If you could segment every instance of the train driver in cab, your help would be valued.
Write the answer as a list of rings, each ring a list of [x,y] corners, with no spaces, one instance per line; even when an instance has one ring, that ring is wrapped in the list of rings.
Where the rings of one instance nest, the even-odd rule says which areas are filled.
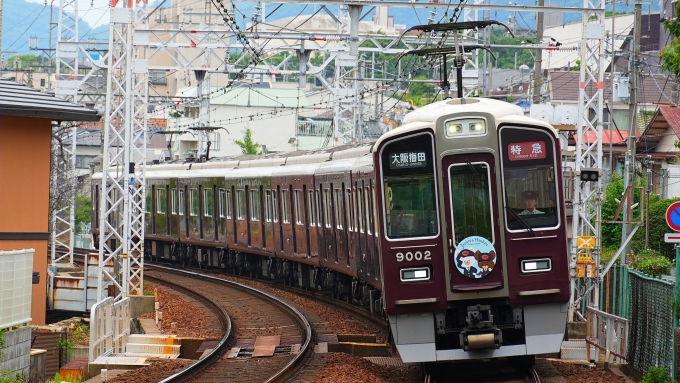
[[[404,214],[403,210],[401,206],[395,206],[392,211],[392,216],[390,224],[391,228],[391,236],[398,236],[406,234],[409,230],[404,221]]]
[[[544,212],[537,209],[536,208],[538,195],[538,191],[528,190],[521,193],[524,209],[519,215],[540,214],[544,214]]]

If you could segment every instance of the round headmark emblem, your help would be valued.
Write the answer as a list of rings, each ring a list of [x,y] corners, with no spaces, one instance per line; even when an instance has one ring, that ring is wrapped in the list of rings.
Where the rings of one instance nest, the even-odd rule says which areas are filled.
[[[493,244],[485,238],[477,236],[470,236],[459,242],[454,255],[456,267],[461,274],[469,278],[477,279],[482,278],[491,273],[496,263],[496,253]]]

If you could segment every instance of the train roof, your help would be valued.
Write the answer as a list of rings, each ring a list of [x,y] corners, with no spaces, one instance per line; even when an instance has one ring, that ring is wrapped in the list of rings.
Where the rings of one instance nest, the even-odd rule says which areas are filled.
[[[272,177],[286,176],[295,175],[314,175],[317,169],[322,163],[309,163],[307,164],[299,164],[282,166],[274,168],[271,174]]]
[[[351,169],[353,164],[359,159],[355,157],[356,158],[351,158],[333,161],[326,162],[320,165],[317,169],[315,173],[317,175],[321,175],[330,173],[334,173],[342,171]]]

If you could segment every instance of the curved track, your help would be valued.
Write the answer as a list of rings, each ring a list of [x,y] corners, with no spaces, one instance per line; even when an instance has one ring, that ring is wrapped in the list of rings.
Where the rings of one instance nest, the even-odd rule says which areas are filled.
[[[312,331],[310,324],[298,310],[276,297],[247,286],[234,282],[201,274],[156,266],[148,266],[146,275],[152,277],[161,274],[165,275],[164,282],[171,276],[173,285],[191,286],[193,292],[213,301],[231,314],[233,325],[230,338],[208,369],[196,367],[197,371],[193,378],[197,377],[202,382],[250,382],[254,381],[281,382],[295,373],[313,352]],[[300,351],[292,356],[282,355],[263,358],[235,358],[227,359],[223,357],[227,350],[237,344],[238,339],[253,338],[264,335],[277,335],[300,340]],[[188,377],[179,376],[166,382],[188,381]]]

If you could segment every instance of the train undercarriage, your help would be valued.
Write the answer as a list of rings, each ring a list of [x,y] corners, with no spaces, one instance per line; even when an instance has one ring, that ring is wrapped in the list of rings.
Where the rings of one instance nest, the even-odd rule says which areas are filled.
[[[147,240],[145,244],[145,257],[153,261],[164,261],[202,269],[218,269],[225,270],[233,274],[259,279],[267,279],[277,281],[289,286],[297,287],[306,290],[313,290],[364,308],[382,317],[384,316],[381,298],[381,292],[362,280],[338,272],[330,269],[273,257],[247,253],[225,248],[203,246],[170,242]]]

